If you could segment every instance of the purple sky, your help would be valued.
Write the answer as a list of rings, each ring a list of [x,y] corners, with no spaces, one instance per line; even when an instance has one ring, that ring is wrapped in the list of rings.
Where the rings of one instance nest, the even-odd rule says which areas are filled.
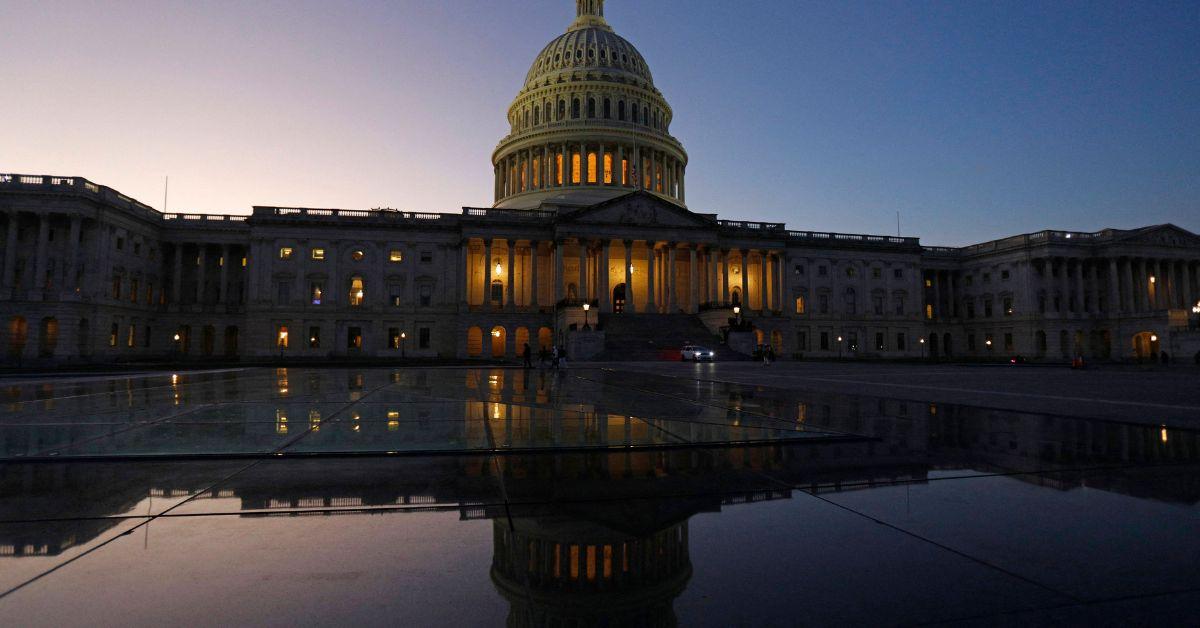
[[[689,150],[688,206],[727,218],[786,222],[795,229],[893,234],[896,210],[903,213],[903,232],[931,244],[962,244],[1047,228],[1089,230],[1170,222],[1200,232],[1200,2],[819,2],[748,0],[607,0],[608,21],[643,52],[676,115],[672,131]],[[0,172],[80,175],[161,208],[164,175],[171,175],[169,211],[248,213],[253,204],[456,211],[463,205],[491,205],[490,152],[505,131],[504,113],[536,53],[572,21],[573,1],[395,0],[388,2],[6,2],[0,20]]]

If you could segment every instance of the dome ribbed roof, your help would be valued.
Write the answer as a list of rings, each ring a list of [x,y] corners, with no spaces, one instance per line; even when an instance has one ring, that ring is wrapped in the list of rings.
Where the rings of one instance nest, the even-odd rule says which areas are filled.
[[[533,87],[555,79],[561,74],[577,72],[598,72],[616,75],[625,74],[636,82],[644,82],[649,86],[653,86],[653,78],[649,68],[641,54],[631,43],[615,33],[605,25],[589,25],[584,27],[574,27],[545,46],[535,59],[526,77],[526,88]]]

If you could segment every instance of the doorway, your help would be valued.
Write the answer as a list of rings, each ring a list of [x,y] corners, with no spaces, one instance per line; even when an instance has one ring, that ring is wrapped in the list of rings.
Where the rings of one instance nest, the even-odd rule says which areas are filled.
[[[626,301],[626,284],[620,283],[612,290],[612,305],[614,313],[622,313],[625,311]]]

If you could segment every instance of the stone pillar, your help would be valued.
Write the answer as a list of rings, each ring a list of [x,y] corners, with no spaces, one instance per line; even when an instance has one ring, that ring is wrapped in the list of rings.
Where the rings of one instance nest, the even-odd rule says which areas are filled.
[[[482,283],[482,296],[481,303],[485,306],[490,305],[491,295],[491,277],[493,276],[492,261],[492,246],[493,240],[489,238],[483,238],[484,245]]]
[[[538,256],[539,242],[536,240],[530,240],[530,304],[536,312],[540,305],[539,298],[538,263],[539,259]]]
[[[940,271],[936,270],[932,270],[932,279],[934,296],[933,309],[933,319],[939,319],[942,315],[942,299],[941,284],[939,278]]]
[[[759,289],[760,311],[765,314],[770,309],[768,301],[769,297],[767,263],[768,265],[767,254],[765,250],[760,250],[760,272]]]
[[[612,312],[610,281],[609,273],[610,257],[610,240],[605,239],[601,241],[600,250],[600,259],[598,273],[598,284],[597,288],[599,299],[599,308],[601,312],[608,313]]]
[[[1076,261],[1075,283],[1076,305],[1076,313],[1081,316],[1085,314],[1086,310],[1084,300],[1085,296],[1084,287],[1084,260],[1081,258]]]
[[[18,243],[17,237],[19,229],[19,212],[13,211],[7,214],[8,219],[6,237],[6,246],[4,251],[3,286],[10,289],[16,283],[15,266]]]
[[[623,244],[625,251],[625,258],[622,273],[625,279],[626,309],[631,313],[636,313],[636,307],[632,279],[633,277],[630,269],[632,264],[632,240],[624,240]]]
[[[666,252],[667,258],[663,284],[666,293],[664,296],[664,313],[669,314],[674,313],[677,307],[676,267],[677,247],[677,243],[673,242],[669,242]],[[652,186],[655,185],[654,179],[652,179]]]
[[[710,246],[707,251],[708,255],[708,288],[706,298],[709,303],[719,301],[718,290],[719,290],[718,267],[718,253],[715,247]]]
[[[172,305],[178,307],[181,303],[181,291],[182,277],[183,255],[184,243],[176,243],[174,246],[175,251],[173,273],[172,296]]]
[[[507,279],[505,288],[506,298],[506,308],[511,310],[515,308],[515,241],[511,238],[506,241],[507,255]]]
[[[471,274],[469,266],[469,256],[470,242],[466,238],[459,242],[460,260],[460,271],[458,274],[462,283],[459,288],[459,301],[460,303],[469,305],[470,297],[470,284]]]
[[[604,162],[605,154],[605,148],[603,143],[600,142],[597,153],[597,167],[598,169],[597,184],[604,187],[606,185],[605,178],[606,170]]]
[[[82,216],[72,215],[70,221],[70,229],[66,245],[68,249],[68,259],[62,286],[65,292],[74,293],[81,289],[78,278],[79,250],[82,225]]]
[[[563,244],[563,240],[557,240],[554,245],[555,247],[555,267],[554,282],[555,288],[554,292],[555,296],[555,304],[562,301],[564,297],[564,273]]]
[[[679,199],[681,203],[686,203],[685,190],[685,166],[681,164],[679,167]]]
[[[221,247],[221,252],[219,278],[220,284],[219,283],[218,305],[225,305],[227,297],[228,266],[230,262],[229,257],[230,248],[228,244],[223,244]],[[306,288],[302,283],[302,290]]]
[[[1182,292],[1184,300],[1184,309],[1190,313],[1192,307],[1196,305],[1193,289],[1193,280],[1192,261],[1186,259],[1183,263],[1183,288]]]
[[[579,266],[578,285],[578,297],[581,302],[585,302],[590,300],[590,295],[588,277],[588,250],[585,242],[582,238],[578,240],[578,262]]]
[[[720,266],[721,270],[720,289],[721,298],[720,299],[723,303],[728,304],[731,302],[731,296],[729,276],[730,272],[730,249],[725,249],[722,253]]]
[[[1118,262],[1116,258],[1109,258],[1108,263],[1108,298],[1109,300],[1107,309],[1108,313],[1116,315],[1120,313],[1121,309],[1120,296],[1120,285],[1118,271]]]
[[[698,302],[699,280],[697,264],[698,259],[696,247],[694,244],[689,248],[689,302],[688,309],[689,313],[698,313]]]
[[[1061,262],[1059,280],[1059,290],[1061,295],[1062,313],[1070,315],[1070,308],[1071,294],[1069,268],[1070,268],[1069,258],[1061,258]]]
[[[39,218],[38,233],[35,254],[35,263],[33,279],[30,287],[40,291],[45,289],[46,283],[46,273],[50,223],[48,214],[41,214],[37,217]]]
[[[776,302],[778,311],[784,311],[787,302],[784,300],[786,296],[786,284],[787,268],[786,251],[779,251],[776,255],[777,283]],[[885,275],[885,284],[890,282],[890,276]],[[890,288],[885,295],[885,300],[890,298]]]
[[[634,166],[631,170],[631,178],[635,179],[634,184],[635,189],[642,189],[643,176],[641,158],[641,149],[640,145],[634,144]]]
[[[206,269],[206,244],[199,244],[197,258],[197,283],[195,291],[195,299],[197,305],[203,305],[204,295],[204,288]]]
[[[661,266],[658,262],[657,255],[656,242],[647,240],[645,243],[647,251],[647,303],[645,311],[651,313],[659,313],[658,307],[661,300],[658,297],[656,288],[663,283],[658,280],[657,274]]]
[[[1122,291],[1122,309],[1127,312],[1138,312],[1138,302],[1136,296],[1137,289],[1134,277],[1135,272],[1134,267],[1135,261],[1131,258],[1126,258],[1124,266],[1124,288]]]

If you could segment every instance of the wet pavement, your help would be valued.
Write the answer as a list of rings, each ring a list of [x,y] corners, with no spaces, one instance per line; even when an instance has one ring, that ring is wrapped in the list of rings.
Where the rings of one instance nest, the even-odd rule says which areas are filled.
[[[518,369],[252,369],[180,374],[163,373],[0,383],[0,616],[10,625],[140,625],[157,624],[570,625],[1119,624],[1192,625],[1200,584],[1200,432],[1127,417],[1097,419],[808,389],[779,376],[739,384],[706,372],[638,366],[526,372]]]

